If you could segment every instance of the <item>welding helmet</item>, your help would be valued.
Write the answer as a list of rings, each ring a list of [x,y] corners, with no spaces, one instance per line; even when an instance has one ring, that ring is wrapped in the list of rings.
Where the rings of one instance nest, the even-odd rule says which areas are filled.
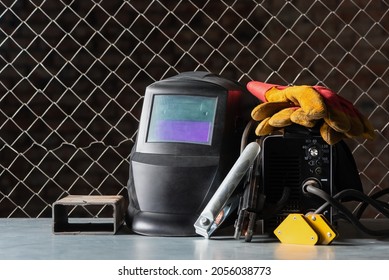
[[[190,236],[195,235],[194,222],[210,199],[239,155],[239,143],[245,120],[241,117],[242,95],[250,96],[240,84],[207,72],[187,72],[151,84],[146,88],[137,138],[130,156],[129,178],[128,183],[129,204],[126,222],[133,232],[145,235],[164,236]]]

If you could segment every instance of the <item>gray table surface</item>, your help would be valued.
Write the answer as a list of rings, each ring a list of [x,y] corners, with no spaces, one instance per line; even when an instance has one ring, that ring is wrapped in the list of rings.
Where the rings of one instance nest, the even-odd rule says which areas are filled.
[[[124,259],[143,260],[241,260],[250,259],[282,260],[289,259],[298,260],[305,259],[309,260],[314,259],[324,260],[329,259],[344,259],[348,260],[367,259],[389,259],[389,239],[349,237],[336,239],[330,246],[317,246],[282,244],[276,240],[260,237],[254,237],[253,242],[247,243],[242,240],[236,240],[228,236],[221,236],[206,240],[202,237],[151,237],[132,234],[124,226],[116,235],[55,235],[52,231],[52,219],[45,218],[37,219],[0,219],[0,259],[4,260],[8,259],[13,260],[29,259],[42,260],[72,260],[76,259],[91,260],[120,260]]]

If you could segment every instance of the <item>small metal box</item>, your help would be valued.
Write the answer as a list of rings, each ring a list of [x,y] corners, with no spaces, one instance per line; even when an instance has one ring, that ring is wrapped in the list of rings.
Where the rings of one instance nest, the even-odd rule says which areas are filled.
[[[53,230],[54,234],[115,234],[123,223],[124,221],[125,212],[127,205],[123,196],[117,195],[112,196],[100,195],[70,195],[57,201],[53,205]],[[87,208],[88,207],[107,207],[112,209],[112,216],[108,218],[83,218],[73,217],[69,220],[69,210],[79,206]]]

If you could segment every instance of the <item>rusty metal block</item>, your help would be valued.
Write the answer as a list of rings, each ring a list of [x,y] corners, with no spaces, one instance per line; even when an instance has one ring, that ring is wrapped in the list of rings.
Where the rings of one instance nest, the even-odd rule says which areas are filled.
[[[126,203],[124,197],[119,195],[115,196],[97,195],[86,196],[84,195],[70,195],[55,202],[52,209],[53,213],[53,230],[54,234],[115,234],[123,223],[126,209]],[[112,216],[108,218],[91,218],[73,217],[69,220],[69,211],[77,207],[101,207],[99,208],[107,207],[112,210]]]

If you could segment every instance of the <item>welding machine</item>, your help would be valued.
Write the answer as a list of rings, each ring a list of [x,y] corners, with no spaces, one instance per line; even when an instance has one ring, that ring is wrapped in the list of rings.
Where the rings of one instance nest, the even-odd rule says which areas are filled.
[[[250,181],[244,192],[242,202],[239,208],[239,215],[235,227],[235,238],[238,239],[243,233],[246,241],[250,241],[259,222],[260,228],[256,233],[265,234],[271,234],[275,228],[281,224],[289,214],[296,213],[306,214],[317,211],[326,202],[325,198],[331,198],[346,190],[352,190],[362,194],[363,190],[356,165],[351,152],[345,142],[341,141],[334,145],[330,145],[324,141],[320,135],[318,126],[313,128],[308,128],[297,125],[290,125],[284,129],[284,133],[265,136],[260,138],[261,152],[256,165],[256,173],[251,174]],[[327,207],[321,213],[329,224],[334,224],[334,207]],[[324,198],[306,190],[307,186],[324,194]],[[343,196],[341,201],[348,201],[351,197]]]
[[[215,192],[231,167],[239,156],[239,146],[242,129],[239,124],[244,122],[240,115],[242,111],[241,105],[242,97],[245,92],[245,88],[235,82],[207,72],[186,72],[151,84],[146,89],[136,142],[130,156],[130,174],[128,183],[129,203],[126,220],[127,224],[134,232],[145,235],[166,236],[188,236],[195,235],[193,225],[196,218]]]
[[[235,222],[235,238],[239,239],[244,235],[245,241],[250,242],[255,232],[259,234],[272,235],[273,231],[290,215],[299,213],[303,215],[310,213],[319,212],[330,226],[334,221],[334,212],[341,209],[342,213],[348,213],[337,203],[335,209],[331,206],[333,202],[327,204],[328,199],[344,201],[352,200],[357,193],[360,198],[363,194],[362,186],[354,159],[351,152],[343,140],[334,145],[330,145],[324,141],[320,135],[318,126],[313,128],[308,128],[297,125],[291,125],[285,128],[283,134],[273,134],[261,137],[257,139],[250,137],[250,122],[244,131],[242,139],[243,144],[248,143],[247,148],[255,143],[260,146],[258,154],[251,152],[246,155],[242,154],[243,160],[238,158],[237,166],[246,171],[246,176],[238,210],[238,216]],[[232,188],[231,184],[223,184],[219,187],[226,189],[217,192],[204,209],[194,226],[200,235],[209,238],[220,224],[217,219],[225,210],[224,206],[229,199],[229,195],[217,196],[217,193],[229,193],[228,190]],[[247,159],[249,159],[251,166],[247,169]],[[208,224],[201,224],[206,220]]]
[[[319,198],[303,192],[303,184],[309,180],[316,181],[318,187],[331,196],[335,193],[334,182],[334,147],[326,143],[321,137],[319,133],[299,126],[291,126],[285,129],[284,135],[271,135],[264,138],[262,143],[263,149],[263,155],[261,159],[261,170],[262,182],[267,203],[273,205],[273,209],[277,209],[272,218],[266,219],[265,224],[265,231],[269,231],[273,229],[291,213],[307,213],[311,211],[315,211],[323,202]],[[332,223],[332,209],[330,208],[325,214],[327,219]]]
[[[241,149],[242,153],[229,174],[199,216],[194,225],[196,232],[206,238],[210,238],[217,228],[221,226],[226,212],[230,211],[230,195],[239,178],[246,176],[242,186],[243,191],[240,198],[237,218],[234,224],[235,229],[234,236],[237,240],[244,236],[246,242],[250,242],[255,232],[277,237],[282,243],[328,245],[337,237],[336,223],[337,219],[346,219],[359,229],[368,234],[378,236],[389,236],[389,230],[373,230],[366,227],[359,221],[364,211],[368,206],[372,206],[389,219],[389,209],[388,204],[378,199],[389,193],[388,188],[370,196],[364,194],[357,167],[352,154],[345,141],[341,140],[331,145],[322,129],[327,122],[324,118],[316,120],[314,127],[307,127],[292,123],[282,127],[282,131],[266,132],[261,133],[259,138],[253,135],[254,122],[249,122],[242,134]],[[342,202],[354,201],[362,203],[355,216]],[[268,119],[264,119],[258,126],[262,129],[264,125]],[[264,109],[270,103],[265,103],[260,109]],[[289,103],[280,105],[290,107]]]

